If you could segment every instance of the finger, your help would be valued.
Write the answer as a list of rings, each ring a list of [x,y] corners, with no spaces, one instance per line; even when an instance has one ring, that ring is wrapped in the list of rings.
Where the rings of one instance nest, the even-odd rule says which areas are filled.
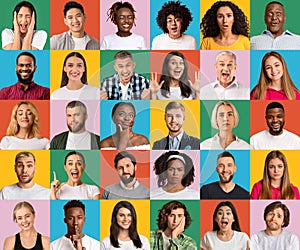
[[[161,88],[165,81],[164,80],[159,84],[159,88]]]
[[[56,172],[54,170],[53,173],[54,180],[57,180]]]
[[[122,132],[122,128],[121,124],[118,124],[119,131]]]

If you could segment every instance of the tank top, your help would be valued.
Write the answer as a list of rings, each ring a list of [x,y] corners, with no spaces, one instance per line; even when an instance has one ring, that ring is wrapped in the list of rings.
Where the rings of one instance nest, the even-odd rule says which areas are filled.
[[[40,233],[37,234],[37,236],[36,243],[34,247],[29,249],[30,248],[24,248],[21,243],[20,235],[19,233],[15,235],[15,243],[14,250],[43,250],[42,242],[42,238]]]

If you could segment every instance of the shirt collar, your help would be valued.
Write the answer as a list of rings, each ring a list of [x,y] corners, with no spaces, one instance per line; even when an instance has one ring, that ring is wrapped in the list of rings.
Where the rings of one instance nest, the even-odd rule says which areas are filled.
[[[27,91],[31,89],[33,87],[34,87],[35,84],[33,80],[28,86],[29,87],[25,90]],[[17,85],[17,86],[19,89],[24,91],[24,87],[18,80]]]
[[[215,140],[219,141],[220,137],[219,139],[219,134],[217,133],[213,138],[213,140]],[[235,138],[235,141],[238,142],[241,140],[237,137],[238,136],[234,134]]]
[[[222,86],[218,80],[217,78],[214,82],[211,83],[212,88],[220,87],[226,89],[230,88],[231,87],[235,87],[233,86],[239,87],[239,85],[236,80],[236,77],[234,77],[234,79],[232,83],[228,86],[225,88]]]
[[[137,179],[136,180],[132,187],[127,187],[121,180],[120,183],[121,187],[126,190],[132,190],[136,189],[139,185],[139,183]]]
[[[176,136],[178,139],[180,143],[181,141],[182,137],[184,133],[184,131],[181,132],[181,133]],[[169,141],[170,139],[173,140],[173,137],[169,135]]]
[[[295,35],[291,32],[287,30],[286,30],[278,37],[288,35],[292,36]],[[269,36],[270,36],[274,38],[274,37],[270,31],[266,29],[267,30],[265,30],[261,33]]]

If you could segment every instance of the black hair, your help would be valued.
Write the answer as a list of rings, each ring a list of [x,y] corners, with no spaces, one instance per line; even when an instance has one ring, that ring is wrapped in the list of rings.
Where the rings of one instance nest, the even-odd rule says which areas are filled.
[[[28,56],[32,58],[34,63],[34,66],[36,66],[36,59],[34,55],[32,53],[25,51],[26,52],[22,52],[17,56],[16,60],[16,64],[18,64],[18,59],[22,56]]]
[[[225,152],[220,153],[217,158],[218,161],[220,158],[227,157],[231,157],[232,158],[234,163],[235,163],[235,159],[233,155],[229,152],[227,151],[223,151]]]
[[[267,115],[268,110],[276,108],[279,108],[283,110],[284,113],[284,108],[282,104],[278,102],[272,102],[268,104],[266,108],[266,113]]]
[[[77,155],[81,157],[83,164],[84,167],[86,165],[84,156],[83,155],[83,154],[77,151],[72,151],[68,153],[65,157],[64,161],[64,165],[66,165],[67,161],[67,158],[72,155]]]
[[[119,9],[123,8],[127,8],[131,11],[133,16],[133,20],[135,20],[135,10],[132,4],[128,2],[125,2],[120,1],[116,2],[108,9],[107,14],[108,17],[106,21],[110,19],[112,23],[116,24],[117,17],[117,13]]]
[[[73,8],[80,9],[83,15],[85,14],[84,11],[84,10],[83,6],[79,3],[74,1],[69,1],[71,2],[68,2],[65,4],[63,12],[64,12],[64,17],[66,17],[67,11]]]
[[[128,105],[132,107],[134,111],[134,116],[136,115],[136,111],[134,105],[132,103],[128,102],[120,102],[116,104],[113,106],[113,107],[111,115],[113,117],[115,112],[119,106],[126,105]]]
[[[121,151],[123,152],[120,152],[115,156],[114,161],[114,167],[117,169],[118,162],[122,159],[125,158],[129,158],[134,166],[136,165],[136,158],[134,157],[135,156],[125,151]]]
[[[87,110],[86,105],[82,102],[77,100],[76,102],[75,100],[70,102],[69,102],[66,107],[66,109],[68,108],[81,107],[83,114],[85,115],[87,114]]]
[[[79,200],[72,200],[68,202],[64,205],[63,209],[64,207],[64,213],[66,217],[67,211],[67,210],[74,207],[78,207],[83,209],[84,215],[85,213],[85,205]]]
[[[36,11],[34,7],[30,2],[26,1],[21,1],[23,2],[19,2],[15,7],[13,11],[13,19],[14,17],[14,13],[18,14],[21,8],[24,7],[29,8],[31,12],[31,17],[34,11],[35,14],[35,21],[34,30],[36,30],[37,19],[37,15]],[[12,30],[14,30],[14,22],[13,20]]]

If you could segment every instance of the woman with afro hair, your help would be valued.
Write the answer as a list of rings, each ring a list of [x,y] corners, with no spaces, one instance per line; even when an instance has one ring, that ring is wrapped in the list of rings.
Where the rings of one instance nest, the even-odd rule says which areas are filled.
[[[196,42],[195,38],[189,35],[184,34],[193,18],[190,11],[186,6],[181,4],[180,1],[170,1],[165,3],[159,11],[156,19],[157,23],[160,28],[164,33],[157,36],[153,38],[152,45],[152,49],[169,49],[174,50],[178,49],[183,50],[196,50]]]
[[[216,1],[211,7],[205,14],[200,25],[200,28],[203,35],[203,40],[201,44],[201,49],[208,50],[250,50],[249,33],[249,24],[246,16],[243,12],[238,6],[233,3],[229,1]]]

